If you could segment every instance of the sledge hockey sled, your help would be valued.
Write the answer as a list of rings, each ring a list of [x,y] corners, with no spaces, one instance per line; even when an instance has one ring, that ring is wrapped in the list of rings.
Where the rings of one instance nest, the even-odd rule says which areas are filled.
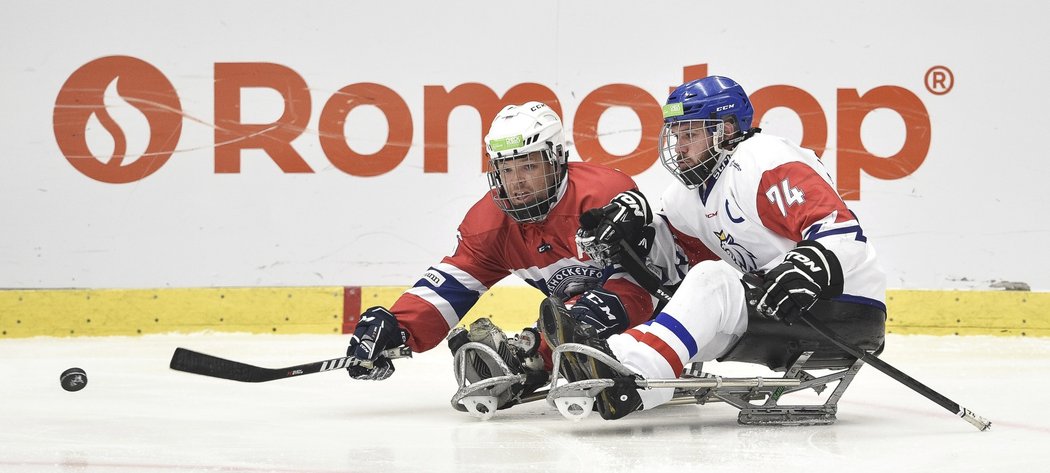
[[[702,372],[702,364],[696,363],[687,367],[680,379],[640,379],[613,357],[597,349],[582,344],[566,343],[553,350],[554,368],[547,402],[564,416],[576,420],[586,417],[593,409],[594,398],[600,392],[617,384],[634,382],[640,389],[675,389],[674,397],[668,404],[705,404],[711,402],[724,402],[739,409],[738,423],[750,425],[827,425],[836,421],[837,403],[864,363],[843,351],[810,328],[798,323],[789,326],[751,313],[748,329],[738,342],[719,360],[761,364],[784,375],[778,378],[727,378]],[[840,334],[843,338],[866,352],[878,354],[884,346],[885,312],[872,306],[836,301],[820,301],[810,310],[817,318]],[[614,372],[623,375],[620,379],[590,379],[567,383],[560,370],[564,353],[575,353],[590,357],[609,366]],[[832,383],[835,387],[821,404],[782,404],[782,396],[810,389],[821,395]],[[818,376],[810,372],[816,370],[829,372]]]

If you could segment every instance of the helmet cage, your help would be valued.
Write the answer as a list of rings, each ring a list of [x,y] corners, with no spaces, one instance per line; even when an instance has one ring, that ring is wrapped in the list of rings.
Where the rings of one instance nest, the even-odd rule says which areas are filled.
[[[499,208],[516,221],[522,223],[530,223],[544,220],[565,191],[567,166],[560,157],[564,152],[561,146],[548,141],[545,147],[539,150],[507,155],[499,155],[489,159],[489,169],[487,173],[491,197]],[[542,179],[544,184],[538,186],[531,186],[521,182]],[[529,166],[540,164],[544,167],[540,173]],[[505,175],[512,172],[521,175],[510,179]],[[538,154],[542,159],[530,161],[531,157]]]
[[[706,186],[707,181],[715,172],[717,165],[730,152],[731,142],[725,135],[725,122],[721,118],[672,121],[665,123],[659,137],[658,147],[662,165],[673,175],[688,188],[694,189]]]

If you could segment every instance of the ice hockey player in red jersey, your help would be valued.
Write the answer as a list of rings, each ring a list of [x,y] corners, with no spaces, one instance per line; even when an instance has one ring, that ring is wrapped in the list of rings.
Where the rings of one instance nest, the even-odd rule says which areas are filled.
[[[655,299],[622,270],[602,267],[577,249],[575,239],[579,218],[585,210],[638,195],[635,181],[621,172],[598,165],[581,162],[569,163],[561,120],[549,106],[538,101],[504,107],[495,118],[485,139],[490,168],[487,174],[491,190],[468,211],[458,229],[457,248],[431,268],[389,308],[373,307],[363,313],[349,342],[348,355],[373,362],[371,367],[353,366],[348,369],[352,378],[378,380],[391,376],[395,366],[380,352],[404,344],[414,352],[423,352],[439,345],[488,289],[508,275],[514,274],[544,293],[573,303],[570,313],[596,327],[602,337],[617,333],[652,318]],[[466,341],[483,341],[502,353],[513,371],[530,370],[539,372],[527,386],[515,386],[500,396],[499,409],[515,404],[521,396],[546,383],[548,377],[537,351],[546,349],[534,328],[508,343],[502,331],[484,319],[467,330],[457,329],[448,338],[453,352]],[[646,253],[654,238],[663,239],[661,247],[674,244],[666,226],[661,231],[649,230],[628,237]],[[489,368],[470,365],[472,381],[487,377]]]
[[[752,127],[753,107],[741,86],[729,78],[714,76],[685,83],[671,93],[663,109],[665,122],[659,144],[663,166],[681,182],[672,184],[663,195],[663,212],[679,244],[689,256],[690,269],[674,296],[653,320],[602,341],[586,334],[588,329],[556,313],[544,313],[541,324],[554,345],[566,342],[587,343],[612,355],[633,372],[646,379],[679,377],[687,363],[715,360],[727,353],[748,330],[749,312],[790,323],[804,310],[812,310],[816,316],[854,310],[885,320],[885,277],[858,219],[836,192],[831,178],[813,152]],[[652,408],[671,399],[671,390],[637,390],[619,385],[617,395],[598,397],[595,404],[604,418],[619,418],[641,408]],[[610,378],[598,363],[576,363],[577,378]],[[746,273],[752,285],[741,282]]]

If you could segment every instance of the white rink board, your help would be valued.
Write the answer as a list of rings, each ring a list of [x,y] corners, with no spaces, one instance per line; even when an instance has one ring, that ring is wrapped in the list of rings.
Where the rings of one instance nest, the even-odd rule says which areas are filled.
[[[1042,105],[1050,102],[1050,63],[1039,52],[1050,40],[1042,19],[1050,16],[1047,3],[1014,1],[966,5],[950,1],[748,2],[736,11],[706,3],[610,0],[508,4],[479,1],[437,2],[137,1],[17,2],[0,19],[4,110],[0,119],[6,150],[0,157],[0,288],[408,285],[452,248],[454,231],[464,212],[488,189],[479,166],[481,117],[470,107],[458,107],[448,116],[448,172],[424,173],[425,87],[480,83],[500,94],[520,83],[538,83],[557,95],[570,131],[587,95],[609,84],[631,84],[662,103],[670,86],[682,83],[684,67],[707,64],[709,73],[735,77],[749,92],[780,84],[798,88],[813,97],[824,112],[828,167],[836,170],[840,90],[865,92],[888,85],[905,89],[921,101],[930,119],[929,147],[921,166],[901,179],[886,180],[860,175],[861,199],[851,203],[881,256],[892,289],[987,288],[994,280],[1023,281],[1036,290],[1050,290],[1046,246],[1050,225],[1037,211],[1048,203],[1042,184],[1050,169],[1040,138],[1050,123]],[[136,57],[161,71],[176,90],[185,119],[172,158],[151,176],[125,184],[108,184],[83,175],[62,155],[53,128],[56,99],[70,75],[87,63],[106,56]],[[305,132],[290,143],[313,173],[286,173],[262,150],[242,151],[240,172],[216,173],[215,64],[272,63],[294,71],[308,86],[311,109]],[[373,82],[396,92],[408,107],[412,125],[411,147],[397,168],[375,177],[358,177],[337,169],[319,143],[320,116],[327,101],[343,86]],[[867,115],[859,132],[867,151],[891,157],[905,143],[903,118],[883,107]],[[611,154],[628,154],[641,140],[640,120],[629,108],[609,108],[598,122],[599,143]],[[383,148],[389,127],[380,110],[366,105],[350,112],[344,129],[350,148],[367,155]],[[126,140],[127,156],[139,156],[148,148],[149,122],[122,95],[107,89],[104,104]],[[280,94],[271,88],[242,89],[242,123],[270,123],[285,110]],[[802,120],[788,108],[775,108],[758,124],[769,133],[802,140]],[[85,123],[86,141],[94,156],[112,156],[116,141],[111,128],[97,121]],[[923,76],[935,65],[950,68],[954,87],[942,96],[928,91]],[[643,191],[654,195],[673,181],[658,164],[636,177]]]
[[[830,426],[794,427],[738,426],[735,409],[722,404],[664,407],[632,414],[618,421],[604,421],[596,415],[574,423],[540,402],[516,406],[484,422],[452,409],[448,403],[455,389],[450,353],[437,349],[397,362],[397,372],[384,382],[358,382],[337,371],[257,384],[239,383],[172,371],[166,365],[177,345],[271,368],[329,359],[345,346],[345,337],[336,335],[284,336],[225,334],[60,339],[43,337],[0,341],[0,420],[0,469],[6,473],[71,472],[94,473],[297,472],[536,472],[769,471],[809,473],[814,471],[911,472],[1041,471],[1050,458],[1050,415],[1031,394],[1046,391],[1050,340],[1032,338],[888,336],[884,360],[993,422],[992,429],[984,433],[868,366],[861,369],[839,403],[838,423]],[[72,366],[84,368],[90,381],[82,391],[68,394],[59,387],[58,374]],[[768,376],[770,372],[756,365],[709,363],[705,370],[727,376]]]

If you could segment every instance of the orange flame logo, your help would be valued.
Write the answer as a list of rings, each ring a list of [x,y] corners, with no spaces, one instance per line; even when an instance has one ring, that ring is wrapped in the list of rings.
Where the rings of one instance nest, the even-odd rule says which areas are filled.
[[[97,59],[82,66],[69,77],[59,92],[54,109],[53,124],[57,144],[68,161],[79,171],[90,178],[107,183],[128,183],[143,179],[162,167],[175,151],[181,132],[183,115],[178,95],[169,80],[154,66],[137,58],[122,56],[111,56]],[[125,160],[128,144],[125,132],[107,110],[105,91],[115,81],[117,94],[126,102],[142,113],[149,125],[149,142],[141,156]],[[87,139],[88,124],[93,118],[113,137],[113,155],[102,161],[91,152]]]

